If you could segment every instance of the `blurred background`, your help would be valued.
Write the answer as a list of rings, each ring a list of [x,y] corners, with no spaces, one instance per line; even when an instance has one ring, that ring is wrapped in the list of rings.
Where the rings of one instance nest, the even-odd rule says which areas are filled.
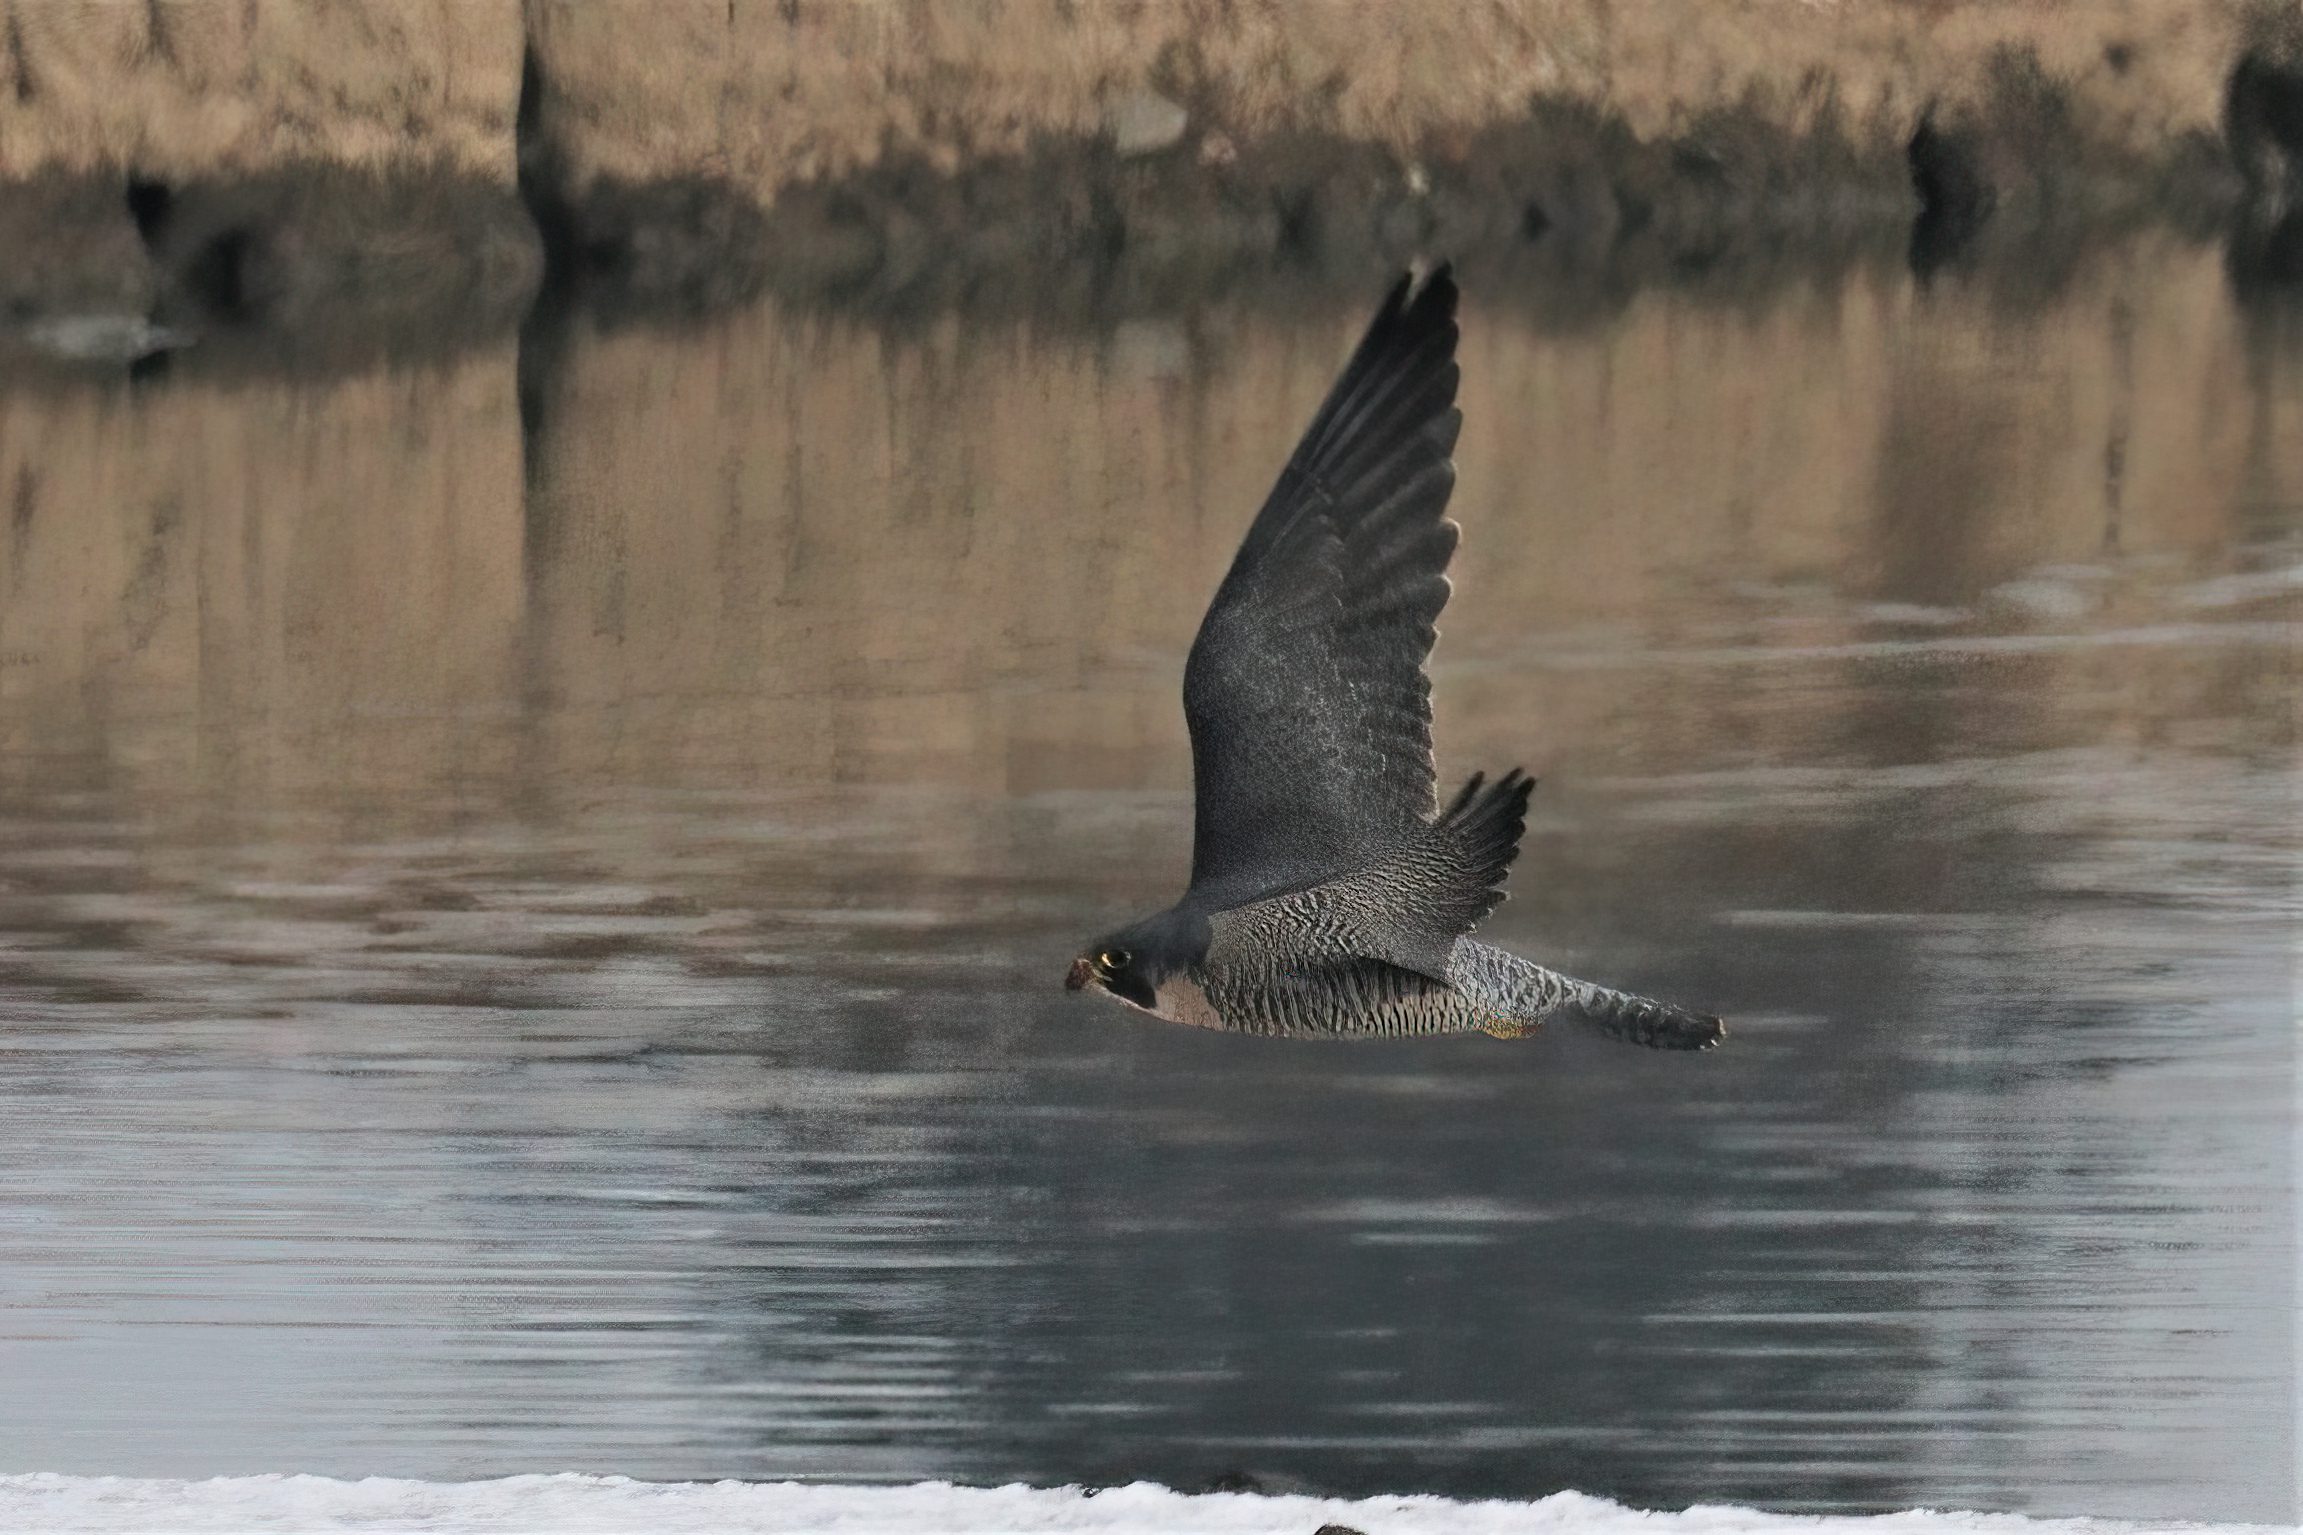
[[[11,0],[0,7],[0,989],[0,1471],[1080,1481],[1859,1509],[1935,1506],[2269,1521],[2296,1516],[2294,1083],[2303,552],[2303,11],[2234,2],[1527,0],[1423,13],[1356,0],[1005,4]],[[1444,255],[1465,282],[1457,586],[1433,669],[1442,778],[1523,762],[1544,777],[1497,939],[1569,969],[1728,1014],[1726,1050],[1670,1058],[1574,1035],[1319,1047],[1196,1035],[1066,997],[1056,983],[1083,938],[1172,897],[1189,863],[1181,656],[1244,526],[1395,271]]]

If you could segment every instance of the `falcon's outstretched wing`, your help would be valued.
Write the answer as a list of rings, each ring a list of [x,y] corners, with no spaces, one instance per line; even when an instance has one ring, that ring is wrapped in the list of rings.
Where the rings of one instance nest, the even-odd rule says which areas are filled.
[[[1409,277],[1394,289],[1325,401],[1251,528],[1198,633],[1186,667],[1184,695],[1195,766],[1196,808],[1192,900],[1216,908],[1365,866],[1427,826],[1436,811],[1426,661],[1450,590],[1445,574],[1458,531],[1444,516],[1454,477],[1451,455],[1458,433],[1456,287],[1444,266],[1417,289]]]

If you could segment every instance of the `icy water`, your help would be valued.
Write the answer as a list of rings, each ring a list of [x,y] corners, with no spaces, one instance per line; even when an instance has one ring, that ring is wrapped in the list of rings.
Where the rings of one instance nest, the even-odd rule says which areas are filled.
[[[1346,1495],[1404,1491],[1844,1510],[1925,1505],[2275,1521],[2295,1516],[2295,1062],[2303,656],[2303,322],[2232,298],[2214,252],[2152,245],[2102,254],[2032,293],[1866,270],[1732,294],[1640,293],[1596,313],[1473,276],[1467,310],[1457,585],[1435,671],[1443,775],[1525,762],[1545,777],[1498,938],[1563,966],[1727,1013],[1729,1048],[1677,1058],[1581,1036],[1318,1047],[1171,1031],[1059,989],[1078,942],[1170,896],[1188,860],[1188,762],[1175,690],[1199,609],[1373,294],[1214,299],[1197,312],[860,319],[758,311],[678,328],[569,323],[448,362],[289,372],[197,346],[155,378],[24,377],[0,387],[0,1472],[478,1477],[572,1469],[662,1478],[1228,1483]]]

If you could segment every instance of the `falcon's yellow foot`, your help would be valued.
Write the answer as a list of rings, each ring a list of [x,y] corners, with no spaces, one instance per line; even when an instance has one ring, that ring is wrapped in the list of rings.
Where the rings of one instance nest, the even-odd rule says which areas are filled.
[[[1540,1032],[1542,1026],[1540,1022],[1529,1022],[1498,1018],[1479,1024],[1479,1031],[1500,1039],[1518,1039],[1532,1036]]]

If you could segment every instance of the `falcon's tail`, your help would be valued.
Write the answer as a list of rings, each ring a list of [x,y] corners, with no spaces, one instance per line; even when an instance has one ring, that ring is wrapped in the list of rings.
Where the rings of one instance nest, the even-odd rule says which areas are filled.
[[[1714,1048],[1724,1040],[1727,1031],[1722,1019],[1640,996],[1571,979],[1568,1011],[1609,1037],[1660,1049],[1699,1050]]]
[[[1505,1038],[1532,1034],[1548,1019],[1563,1015],[1574,1017],[1610,1037],[1659,1049],[1702,1050],[1716,1047],[1725,1038],[1726,1028],[1719,1018],[1568,977],[1502,950],[1466,939],[1455,945],[1448,967],[1448,983],[1494,1018],[1485,1031]]]

